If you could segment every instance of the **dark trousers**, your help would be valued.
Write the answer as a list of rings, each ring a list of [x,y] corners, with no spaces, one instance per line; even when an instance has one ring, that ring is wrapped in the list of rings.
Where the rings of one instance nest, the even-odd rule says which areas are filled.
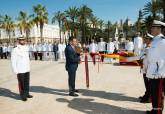
[[[38,55],[41,61],[42,61],[42,58],[43,54],[42,53],[38,53]]]
[[[3,53],[0,53],[0,58],[3,59]]]
[[[54,52],[55,61],[59,60],[58,59],[58,53],[56,52]]]
[[[164,106],[164,79],[152,79],[150,80],[151,84],[151,91],[152,103],[153,113],[156,114],[162,114]]]
[[[68,73],[69,79],[68,77],[69,90],[70,94],[72,91],[73,93],[75,89],[75,85],[76,73],[76,69],[75,71],[69,70],[68,69]]]
[[[28,72],[26,73],[21,73],[17,74],[18,83],[19,87],[19,90],[21,98],[26,98],[29,94],[29,85],[30,77],[30,73]]]
[[[38,59],[38,55],[37,52],[34,52],[35,61],[36,60]]]
[[[5,52],[4,54],[3,52],[2,59],[4,58],[7,59],[7,52]]]
[[[99,54],[105,54],[105,51],[99,51]],[[103,63],[104,60],[104,56],[101,56],[101,60]]]
[[[145,92],[144,99],[148,100],[150,98],[151,94],[151,90],[150,81],[146,76],[146,74],[143,74],[143,78],[146,91]]]

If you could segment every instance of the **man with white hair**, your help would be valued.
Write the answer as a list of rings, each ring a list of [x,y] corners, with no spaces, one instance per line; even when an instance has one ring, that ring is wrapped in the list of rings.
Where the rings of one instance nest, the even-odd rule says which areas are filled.
[[[140,55],[141,51],[143,47],[143,40],[140,36],[140,32],[138,32],[137,31],[136,36],[134,39],[134,53],[138,55]]]

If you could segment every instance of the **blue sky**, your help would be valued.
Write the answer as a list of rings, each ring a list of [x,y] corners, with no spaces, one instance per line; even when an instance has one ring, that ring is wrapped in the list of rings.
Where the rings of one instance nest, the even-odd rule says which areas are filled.
[[[54,12],[67,10],[70,6],[76,6],[78,7],[84,4],[91,8],[93,11],[94,15],[105,21],[110,20],[113,22],[118,21],[121,19],[125,19],[128,17],[130,18],[132,22],[135,22],[137,18],[139,9],[143,9],[144,5],[150,0],[0,0],[0,15],[2,15],[7,14],[11,16],[15,19],[18,15],[19,11],[23,10],[29,13],[32,13],[32,6],[33,6],[40,3],[41,4],[46,6],[49,14],[49,21],[50,21],[52,17]]]

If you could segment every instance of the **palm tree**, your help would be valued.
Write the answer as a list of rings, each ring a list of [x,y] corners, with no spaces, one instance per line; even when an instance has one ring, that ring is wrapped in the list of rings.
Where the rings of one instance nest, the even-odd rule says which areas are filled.
[[[59,30],[60,40],[60,44],[61,42],[61,34],[63,22],[65,18],[65,14],[60,12],[59,10],[58,12],[54,13],[54,15],[52,19],[52,23],[55,23],[57,21],[59,26]]]
[[[106,29],[108,34],[107,33],[107,38],[110,38],[110,33],[112,24],[109,20],[106,25]]]
[[[144,19],[144,21],[145,25],[148,31],[149,33],[150,31],[150,29],[152,25],[154,18],[150,15],[148,16]]]
[[[142,10],[139,10],[139,12],[138,19],[136,23],[136,27],[137,31],[140,31],[142,27],[142,20],[143,22],[142,18],[143,20],[143,15]]]
[[[101,18],[98,22],[99,23],[99,27],[101,30],[102,31],[103,30],[104,22]]]
[[[71,27],[70,25],[71,29],[71,33],[73,37],[76,33],[75,34],[76,27],[75,29],[76,25],[75,27],[75,22],[78,17],[78,8],[74,7],[69,7],[69,9],[65,11],[66,15],[67,18],[68,16],[71,21]]]
[[[81,37],[82,43],[87,43],[86,36],[86,29],[88,24],[87,21],[92,15],[92,10],[90,8],[85,5],[81,6],[83,7],[80,7],[79,12],[79,19],[80,27],[82,34],[82,39]]]
[[[99,22],[97,17],[95,16],[91,16],[90,19],[93,33],[92,36],[93,40],[95,37],[97,27],[98,29]]]
[[[163,22],[165,22],[165,0],[159,0],[158,3],[160,7],[161,12],[162,10],[163,18]]]
[[[41,5],[42,4],[37,4],[39,5],[33,6],[33,10],[35,14],[34,13],[35,18],[34,16],[34,21],[37,26],[39,25],[40,27],[40,34],[41,42],[42,44],[44,40],[43,35],[43,28],[45,23],[48,23],[48,13],[46,7]]]
[[[11,35],[15,29],[15,25],[14,22],[10,16],[6,15],[2,17],[1,18],[1,26],[4,30],[5,29],[9,39],[8,42],[11,43]]]
[[[144,7],[143,12],[144,15],[150,15],[155,19],[157,19],[158,18],[157,13],[161,12],[160,11],[159,7],[159,3],[157,1],[153,0],[152,1],[147,3]]]
[[[123,26],[123,30],[125,31],[123,31],[125,34],[126,40],[128,38],[128,34],[130,30],[130,26],[128,24],[129,19],[127,18],[124,23]]]
[[[3,21],[3,17],[4,16],[0,15],[0,28],[1,28]]]
[[[34,22],[32,20],[32,15],[28,15],[26,12],[22,11],[21,10],[17,19],[19,21],[18,26],[20,30],[20,32],[21,34],[26,33],[26,38],[28,39],[29,38],[30,30],[33,26]]]

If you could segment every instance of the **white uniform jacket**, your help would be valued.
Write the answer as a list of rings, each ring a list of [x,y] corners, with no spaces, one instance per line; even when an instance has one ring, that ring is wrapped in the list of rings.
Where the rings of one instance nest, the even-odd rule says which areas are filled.
[[[11,56],[12,70],[13,68],[14,73],[18,74],[19,73],[23,73],[30,72],[30,63],[29,54],[28,47],[26,46],[18,45],[17,47],[13,49]]]
[[[89,52],[92,53],[96,53],[98,49],[98,48],[96,43],[91,43],[89,46]]]
[[[106,43],[104,42],[99,42],[98,45],[98,51],[106,51],[106,48],[105,50],[106,46]]]
[[[115,44],[113,42],[109,42],[108,44],[107,42],[107,52],[109,53],[113,53],[115,49]]]
[[[158,34],[160,35],[154,37],[152,42],[151,44],[151,48],[149,49],[147,58],[149,65],[148,63],[147,76],[148,78],[152,79],[165,78],[165,39],[163,35],[162,34]]]
[[[128,51],[133,51],[134,49],[134,45],[132,41],[128,42],[127,42],[125,46],[125,49]]]

